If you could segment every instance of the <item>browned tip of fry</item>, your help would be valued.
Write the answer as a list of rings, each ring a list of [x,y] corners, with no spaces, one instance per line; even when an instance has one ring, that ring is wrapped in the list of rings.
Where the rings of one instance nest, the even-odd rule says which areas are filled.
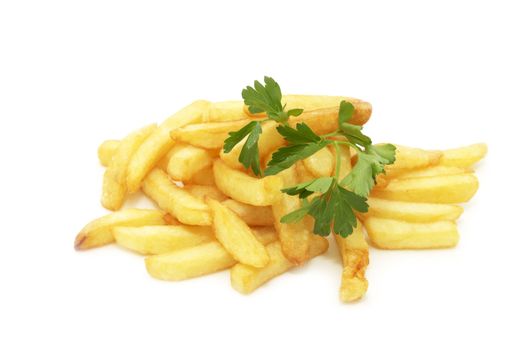
[[[356,301],[362,298],[366,292],[368,288],[368,281],[363,277],[353,275],[355,274],[351,271],[347,271],[347,268],[345,268],[342,275],[342,282],[340,290],[340,298],[342,302],[351,302]]]
[[[84,248],[83,244],[87,238],[87,236],[82,232],[81,232],[76,236],[75,240],[74,245],[75,250],[80,251],[80,250],[84,250],[85,246]]]
[[[178,225],[181,223],[178,220],[169,214],[168,213],[163,216],[163,220],[164,220],[166,224],[171,225]]]
[[[352,104],[353,102],[355,108],[355,112],[352,118],[352,123],[358,125],[363,125],[367,123],[371,116],[372,112],[372,105],[368,102],[360,100],[356,100],[358,101],[352,101]]]

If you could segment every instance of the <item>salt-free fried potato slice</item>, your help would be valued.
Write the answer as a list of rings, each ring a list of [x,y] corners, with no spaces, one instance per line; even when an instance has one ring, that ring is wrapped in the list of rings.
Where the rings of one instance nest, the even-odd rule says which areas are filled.
[[[212,165],[201,170],[194,174],[194,176],[185,183],[192,184],[210,186],[214,186],[215,184],[213,169]]]
[[[101,203],[106,209],[112,210],[116,210],[120,209],[125,199],[127,191],[126,182],[126,170],[129,162],[133,155],[148,136],[154,132],[157,127],[154,123],[131,133],[120,142],[107,167],[103,177],[103,185]]]
[[[273,215],[271,207],[267,206],[255,206],[239,202],[235,200],[231,199],[227,199],[222,202],[223,205],[230,209],[238,215],[244,221],[250,226],[272,226],[274,223]],[[213,198],[218,200],[218,198]]]
[[[400,145],[396,145],[396,159],[393,164],[385,166],[386,173],[390,177],[396,176],[398,174],[402,171],[406,171],[410,169],[414,169],[426,167],[438,164],[442,155],[442,151],[431,151],[410,147]]]
[[[209,206],[211,210],[213,219],[213,228],[217,239],[234,258],[236,260],[245,264],[256,267],[263,267],[270,261],[264,245],[260,243],[248,225],[238,216],[232,211],[215,200],[209,198],[205,201]]]
[[[302,160],[303,164],[310,173],[317,177],[324,177],[331,176],[334,170],[335,164],[335,160],[334,156],[330,150],[326,147],[308,157]]]
[[[203,200],[207,197],[220,201],[226,200],[227,198],[217,187],[209,185],[197,185],[192,184],[188,185],[185,185],[184,188],[186,190],[192,195],[197,198]]]
[[[352,234],[344,238],[339,235],[334,235],[340,252],[343,268],[341,280],[340,295],[340,299],[344,302],[350,302],[360,299],[366,293],[368,286],[368,282],[365,276],[365,271],[369,263],[369,258],[368,245],[365,239],[362,226],[359,221],[357,226],[354,230]]]
[[[155,132],[150,135],[134,154],[129,163],[127,171],[127,185],[128,191],[132,193],[137,191],[141,186],[141,182],[145,177],[156,165],[162,158],[175,144],[174,140],[169,136],[171,131],[192,123],[202,122],[203,115],[208,109],[210,102],[201,100],[198,100],[187,106],[164,121]]]
[[[236,262],[220,243],[215,241],[197,246],[173,252],[147,257],[145,263],[147,270],[152,277],[164,280],[182,280],[212,273],[218,271],[226,269],[234,265]],[[257,239],[264,245],[268,244],[277,240],[277,235],[273,228],[266,227],[258,228],[253,231]]]
[[[301,220],[297,222],[289,223],[284,223],[280,222],[282,217],[292,212],[301,208],[302,204],[298,196],[291,196],[285,193],[281,193],[280,198],[272,206],[272,210],[274,217],[274,224],[275,228],[278,233],[282,248],[283,253],[294,265],[299,265],[309,259],[309,245],[312,232],[308,229],[306,220]],[[296,185],[298,181],[296,170],[296,165],[281,172],[277,175],[282,179],[284,188]]]
[[[174,152],[172,152],[166,168],[167,172],[173,180],[186,182],[193,178],[194,175],[205,168],[212,166],[212,156],[204,149],[189,145],[183,145],[182,147],[178,147]]]
[[[98,158],[102,166],[108,166],[112,158],[116,151],[119,146],[120,142],[119,140],[107,140],[102,143],[101,144],[98,149]]]
[[[261,178],[255,178],[241,171],[228,167],[222,160],[215,160],[213,167],[214,177],[216,185],[224,194],[240,202],[257,206],[267,206],[273,204],[280,196],[283,183],[280,177],[276,176],[268,176]]]
[[[230,273],[232,287],[236,290],[241,293],[247,294],[252,292],[264,283],[294,267],[294,264],[287,259],[283,254],[280,242],[275,242],[267,245],[266,248],[270,258],[269,264],[262,268],[257,268],[247,265],[239,263],[233,266]],[[309,255],[310,259],[327,251],[328,247],[328,243],[326,239],[319,236],[313,236],[310,244]]]
[[[188,125],[184,127],[175,128],[170,134],[173,140],[190,144],[194,146],[209,149],[221,149],[225,140],[228,136],[228,132],[236,131],[240,129],[250,121],[244,120],[239,120],[237,121],[232,121],[208,123],[201,123]]]
[[[248,115],[244,112],[244,102],[240,100],[236,100],[234,101],[224,101],[211,103],[207,113],[204,115],[203,120],[205,122],[213,122],[234,121],[239,120],[248,119]]]
[[[205,226],[211,225],[212,221],[210,211],[207,205],[201,200],[192,195],[184,189],[179,187],[173,183],[167,174],[162,169],[153,169],[147,176],[143,182],[142,188],[144,193],[150,198],[161,208],[173,216],[179,221],[184,224]]]
[[[399,179],[404,179],[426,177],[440,176],[451,175],[455,175],[459,174],[470,173],[471,171],[465,168],[456,167],[450,166],[437,165],[421,169],[413,170],[406,172],[401,173],[394,178]]]
[[[486,155],[487,151],[487,145],[483,143],[479,143],[468,146],[454,149],[444,150],[439,164],[446,166],[452,166],[456,167],[469,168],[482,159]]]
[[[476,176],[472,174],[461,174],[455,175],[395,180],[390,181],[387,186],[381,189],[374,189],[372,195],[379,198],[402,201],[413,202],[438,203],[458,203],[465,202],[471,199],[478,189],[478,181]]]
[[[382,199],[369,196],[368,201],[369,208],[367,213],[361,215],[365,217],[371,217],[371,216],[383,218],[394,219],[412,222],[430,222],[444,220],[449,220],[453,221],[458,219],[463,212],[462,206],[451,204],[427,203],[420,203],[397,201]]]
[[[305,95],[284,95],[282,99],[282,103],[287,105],[287,109],[292,109],[301,108],[305,111],[320,110],[318,109],[338,108],[342,99],[352,103],[355,108],[355,112],[352,117],[352,123],[358,125],[364,125],[369,119],[372,112],[372,106],[367,102],[354,98],[342,96]],[[245,106],[245,112],[252,117],[260,117],[264,116],[263,113],[253,114],[249,112],[247,106]]]
[[[439,221],[428,223],[412,223],[398,220],[370,217],[364,223],[371,241],[376,247],[384,249],[420,249],[447,248],[456,246],[459,240],[459,234],[455,223],[451,221]]]
[[[112,228],[116,226],[134,226],[157,225],[164,225],[166,212],[158,210],[140,209],[124,209],[119,211],[106,215],[94,220],[88,224],[80,231],[76,237],[74,245],[76,250],[83,250],[105,245],[114,242]]]
[[[122,226],[113,227],[112,232],[115,240],[118,245],[144,255],[161,254],[199,245],[214,240],[213,232],[211,226],[198,226],[180,225],[176,226],[168,225],[156,226],[128,227]]]

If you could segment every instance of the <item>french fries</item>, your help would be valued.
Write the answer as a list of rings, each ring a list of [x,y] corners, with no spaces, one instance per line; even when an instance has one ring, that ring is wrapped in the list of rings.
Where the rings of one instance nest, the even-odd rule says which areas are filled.
[[[168,225],[161,226],[149,226],[135,227],[117,226],[112,228],[112,232],[115,240],[118,245],[144,255],[161,254],[199,245],[204,243],[214,241],[214,236],[211,227],[205,226],[196,226],[180,225],[176,226]]]
[[[196,185],[190,184],[192,185],[184,185],[184,189],[193,196],[201,200],[205,200],[206,197],[212,198],[219,201],[223,201],[228,198],[216,187],[211,185]]]
[[[256,238],[248,225],[238,216],[232,211],[215,200],[208,198],[206,201],[211,209],[213,220],[213,226],[216,238],[233,257],[238,261],[256,267],[264,267],[269,261],[269,257],[263,245]]]
[[[252,292],[264,283],[294,267],[294,264],[283,255],[281,245],[278,241],[265,246],[270,259],[269,263],[265,267],[259,268],[239,263],[232,267],[231,272],[231,284],[234,289],[241,293],[247,294]],[[312,258],[327,251],[328,247],[327,240],[319,236],[313,236],[309,246],[309,257]]]
[[[221,160],[214,161],[213,169],[216,186],[226,195],[240,202],[256,206],[267,206],[273,204],[279,197],[281,193],[280,191],[283,186],[281,178],[277,176],[269,176],[262,178],[254,178],[241,171],[230,168]]]
[[[400,220],[411,222],[421,222],[423,223],[436,221],[447,220],[453,221],[459,218],[463,211],[461,206],[450,204],[428,203],[418,203],[387,200],[370,196],[368,200],[369,207],[368,212],[362,215],[366,217],[375,217]]]
[[[219,149],[223,147],[224,140],[229,136],[228,133],[239,129],[246,125],[249,122],[246,120],[239,120],[235,121],[231,121],[208,123],[194,124],[183,127],[175,128],[172,130],[170,134],[173,140],[180,142],[187,143],[194,146],[209,149]]]
[[[179,187],[171,181],[168,175],[162,169],[153,169],[145,179],[142,186],[144,193],[149,197],[162,209],[169,213],[182,223],[192,225],[210,226],[212,222],[209,207],[201,200],[193,196],[184,189]]]
[[[459,235],[457,229],[456,224],[450,221],[438,221],[426,223],[413,223],[402,221],[382,218],[370,217],[364,221],[371,242],[377,247],[384,249],[419,249],[442,248],[447,248],[456,246],[459,240]]]
[[[118,210],[122,206],[127,192],[126,181],[126,170],[129,162],[132,156],[148,136],[154,132],[157,127],[154,123],[136,131],[131,133],[120,142],[111,159],[105,172],[103,180],[103,188],[101,202],[106,209],[113,210]]]
[[[235,213],[244,221],[250,226],[272,226],[274,223],[273,217],[273,213],[271,207],[267,206],[253,206],[248,204],[242,203],[232,199],[227,199],[221,203]],[[214,199],[221,200],[220,199],[209,196]]]
[[[235,101],[225,101],[212,103],[209,107],[208,112],[204,114],[203,119],[204,122],[215,122],[232,121],[239,120],[248,119],[248,115],[244,112],[244,103],[240,99]]]
[[[134,226],[157,225],[161,225],[165,224],[165,217],[166,213],[158,210],[136,209],[123,209],[123,210],[112,213],[94,220],[88,224],[80,231],[76,237],[74,245],[75,249],[82,250],[102,246],[113,242],[114,238],[112,232],[112,228],[119,226]]]
[[[335,160],[334,156],[330,150],[326,147],[320,150],[312,155],[306,158],[302,162],[305,167],[315,178],[322,177],[331,176],[333,172],[335,164]]]
[[[335,238],[340,252],[343,267],[340,291],[340,299],[344,302],[350,302],[360,299],[366,293],[368,286],[368,282],[365,276],[365,271],[369,263],[369,258],[368,245],[364,236],[362,225],[358,222],[357,226],[354,230],[352,234],[345,238],[335,234]]]
[[[127,167],[127,187],[129,192],[134,193],[141,187],[141,182],[150,171],[155,167],[157,162],[176,144],[170,136],[170,131],[181,127],[185,125],[202,121],[203,115],[209,108],[211,102],[200,100],[194,102],[173,115],[167,119],[147,138],[133,155]]]
[[[450,149],[443,152],[439,165],[458,167],[465,168],[469,168],[482,159],[486,155],[487,151],[487,144],[479,143],[468,146],[454,149]]]
[[[110,162],[114,154],[119,146],[120,142],[119,140],[106,140],[99,146],[98,151],[98,158],[101,164],[102,165],[106,167]]]
[[[430,166],[438,164],[442,155],[442,151],[431,151],[399,145],[396,145],[396,161],[392,164],[385,167],[386,172],[388,176],[393,176],[398,174],[402,171]]]
[[[451,175],[455,175],[459,174],[470,173],[471,171],[465,168],[462,168],[450,166],[437,165],[437,166],[428,167],[428,168],[414,170],[406,172],[402,172],[400,175],[396,176],[396,179],[405,179],[425,177],[429,177]]]
[[[212,157],[206,150],[189,145],[184,145],[180,147],[177,147],[171,155],[166,168],[167,172],[173,180],[186,182],[192,179],[195,174],[204,169],[212,165]]]
[[[381,189],[374,189],[372,194],[376,197],[392,200],[414,202],[441,203],[461,203],[470,200],[476,192],[478,188],[478,179],[472,174],[460,174],[456,175],[430,177],[394,180],[389,182],[387,186]]]

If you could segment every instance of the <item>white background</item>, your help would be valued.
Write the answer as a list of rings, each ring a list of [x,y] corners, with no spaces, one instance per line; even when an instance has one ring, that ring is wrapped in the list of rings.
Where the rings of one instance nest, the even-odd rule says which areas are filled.
[[[439,349],[467,347],[526,348],[526,292],[525,165],[524,154],[527,84],[526,23],[522,2],[400,1],[354,3],[350,1],[292,2],[258,1],[237,3],[225,0],[176,2],[96,1],[1,1],[0,8],[1,227],[0,232],[0,349],[216,348],[243,349],[317,348],[366,349],[370,348]],[[102,172],[95,153],[101,140],[119,138],[147,123],[160,121],[194,99],[222,100],[239,98],[242,87],[268,74],[276,78],[286,93],[339,94],[360,97],[374,104],[374,113],[365,131],[376,140],[430,148],[445,148],[487,141],[490,153],[477,169],[481,187],[459,222],[461,241],[456,249],[431,251],[372,251],[367,275],[371,286],[363,301],[349,305],[339,303],[340,263],[334,246],[327,255],[274,280],[251,295],[243,296],[231,289],[227,272],[178,283],[160,282],[148,277],[140,257],[112,246],[81,253],[73,251],[73,239],[82,225],[105,212],[99,205]]]

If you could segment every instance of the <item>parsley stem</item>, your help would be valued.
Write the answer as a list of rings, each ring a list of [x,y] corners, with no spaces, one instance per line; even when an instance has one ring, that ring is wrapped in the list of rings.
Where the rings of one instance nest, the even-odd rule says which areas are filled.
[[[336,131],[331,133],[320,135],[321,138],[326,138],[334,136],[339,135],[340,131]]]
[[[341,160],[340,153],[341,151],[338,143],[335,141],[333,143],[336,153],[336,166],[335,177],[338,182],[340,178],[340,176]]]

